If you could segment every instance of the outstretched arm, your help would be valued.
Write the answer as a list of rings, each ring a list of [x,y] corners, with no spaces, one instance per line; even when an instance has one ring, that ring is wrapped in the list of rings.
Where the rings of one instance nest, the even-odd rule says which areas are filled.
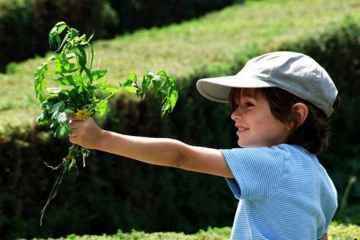
[[[155,165],[174,167],[186,170],[231,178],[232,174],[226,164],[223,156],[219,150],[208,148],[192,146],[174,139],[164,138],[155,138],[132,136],[122,134],[104,130],[98,127],[93,119],[91,118],[84,121],[73,119],[70,124],[72,131],[70,138],[70,142],[77,144],[86,148],[99,150],[122,156]]]
[[[147,163],[155,165],[174,167],[179,167],[181,155],[180,150],[182,143],[178,141],[172,139],[162,138],[152,138],[133,136],[121,134],[115,132],[109,131],[104,131],[102,137],[100,138],[96,148],[98,150],[103,151],[133,159]]]

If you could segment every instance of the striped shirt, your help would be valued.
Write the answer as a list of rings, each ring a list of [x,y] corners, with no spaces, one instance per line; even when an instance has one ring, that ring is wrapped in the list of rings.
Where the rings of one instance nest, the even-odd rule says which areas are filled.
[[[233,174],[234,179],[225,179],[235,197],[239,201],[234,220],[231,236],[231,240],[299,240],[313,240],[320,239],[327,231],[330,223],[335,214],[337,207],[337,192],[333,183],[326,171],[319,162],[317,157],[298,145],[281,144],[273,147],[257,147],[226,149],[221,150],[227,163]]]

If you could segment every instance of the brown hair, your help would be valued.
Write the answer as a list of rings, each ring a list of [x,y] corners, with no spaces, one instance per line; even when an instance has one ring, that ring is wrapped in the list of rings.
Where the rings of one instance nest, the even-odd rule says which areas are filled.
[[[292,106],[296,103],[301,102],[307,105],[309,110],[308,116],[302,124],[292,131],[285,143],[300,145],[313,154],[318,154],[325,150],[329,146],[330,128],[329,119],[324,112],[312,104],[286,91],[279,88],[271,88],[261,88],[253,90],[235,88],[231,90],[229,97],[232,109],[234,110],[235,104],[235,98],[239,97],[239,94],[243,94],[253,96],[260,93],[266,98],[269,104],[271,112],[275,118],[284,123],[288,123],[296,120],[295,119],[292,110]],[[339,99],[337,98],[334,105],[335,109],[339,104]]]

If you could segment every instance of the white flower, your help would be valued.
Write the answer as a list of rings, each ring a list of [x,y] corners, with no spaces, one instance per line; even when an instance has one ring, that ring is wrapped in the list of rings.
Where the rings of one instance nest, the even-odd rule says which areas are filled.
[[[63,123],[67,122],[67,116],[65,112],[61,112],[63,113],[60,113],[58,117],[58,121],[61,123]]]

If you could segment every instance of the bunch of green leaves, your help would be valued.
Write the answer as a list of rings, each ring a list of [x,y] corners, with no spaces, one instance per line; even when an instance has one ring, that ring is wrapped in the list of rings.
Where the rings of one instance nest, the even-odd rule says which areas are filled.
[[[175,106],[178,96],[178,91],[176,85],[176,80],[168,75],[165,71],[160,71],[156,74],[151,72],[146,73],[140,83],[136,74],[130,74],[127,80],[122,84],[116,87],[110,85],[105,81],[104,77],[107,71],[103,69],[97,69],[93,67],[94,51],[90,42],[93,36],[88,37],[84,34],[80,35],[79,31],[74,28],[69,27],[65,22],[58,22],[51,30],[49,34],[49,42],[51,47],[56,49],[55,54],[50,57],[36,70],[34,78],[34,84],[35,94],[41,105],[42,112],[37,119],[38,124],[49,126],[51,131],[55,137],[62,138],[68,137],[71,131],[69,124],[69,119],[71,115],[83,119],[96,116],[103,117],[108,110],[108,103],[109,99],[122,89],[135,93],[140,97],[144,97],[149,93],[153,94],[161,99],[162,103],[162,116],[172,111]],[[42,220],[46,209],[51,200],[56,196],[58,188],[64,176],[73,169],[78,170],[78,165],[85,167],[85,159],[89,156],[90,151],[77,145],[71,145],[67,154],[63,159],[61,163],[56,166],[51,166],[45,162],[45,165],[54,170],[62,168],[62,172],[57,178],[46,203],[41,212],[40,225],[42,225]],[[52,86],[48,87],[51,82]]]
[[[63,22],[59,22],[54,26],[50,32],[49,37],[50,46],[55,47],[57,52],[38,68],[35,74],[35,93],[37,98],[40,102],[43,110],[42,114],[37,119],[39,123],[46,124],[50,123],[50,127],[56,137],[67,137],[70,131],[68,124],[68,116],[75,113],[80,110],[86,110],[91,117],[96,113],[102,116],[106,113],[108,100],[119,90],[118,88],[108,85],[103,78],[106,74],[106,70],[100,69],[93,69],[93,64],[94,52],[91,43],[92,35],[88,39],[85,34],[80,36],[77,30],[69,27]],[[49,64],[54,64],[55,68],[51,79],[58,85],[56,87],[46,88],[47,84],[47,74],[49,70]],[[62,34],[66,35],[61,39]]]
[[[158,97],[162,100],[162,106],[161,111],[162,117],[169,113],[173,110],[176,104],[178,97],[178,91],[175,78],[170,77],[165,71],[160,71],[157,73],[149,72],[144,75],[141,81],[139,81],[137,75],[133,73],[128,76],[128,78],[121,86],[131,92],[135,92],[137,96],[144,98],[149,94],[154,95]]]

